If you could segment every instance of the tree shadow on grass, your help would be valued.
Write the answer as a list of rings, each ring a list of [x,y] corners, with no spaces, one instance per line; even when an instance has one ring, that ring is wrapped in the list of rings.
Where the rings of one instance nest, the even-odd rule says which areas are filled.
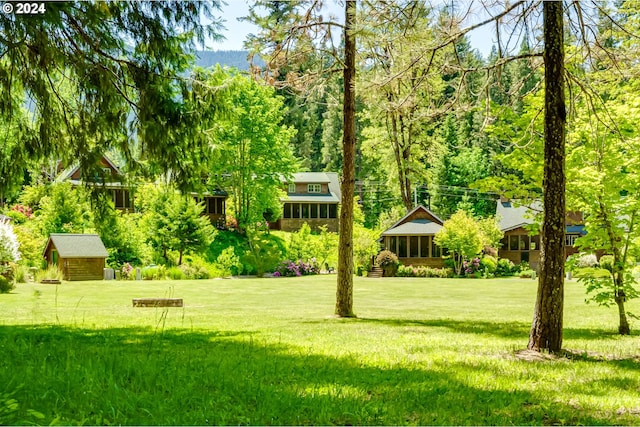
[[[357,318],[358,321],[391,326],[406,327],[444,328],[457,333],[473,334],[494,336],[501,338],[517,338],[528,337],[530,332],[531,324],[523,322],[503,322],[477,321],[446,319],[425,319],[417,320],[397,318]],[[564,338],[569,339],[598,340],[610,338],[614,339],[618,335],[615,331],[602,329],[572,328],[565,328],[563,332]]]
[[[515,376],[511,385],[501,388],[492,381],[465,380],[477,377],[480,371],[496,377],[504,374],[495,362],[455,363],[442,367],[401,366],[391,361],[382,367],[363,362],[355,349],[353,355],[346,357],[330,357],[287,345],[262,342],[252,335],[241,332],[158,330],[138,328],[77,329],[58,326],[0,326],[0,424],[29,424],[220,425],[373,425],[439,424],[460,425],[551,424],[562,422],[572,424],[629,424],[632,416],[579,411],[567,403],[553,401],[545,389],[532,393],[513,386],[520,380]],[[18,409],[2,408],[3,399],[15,399],[19,405]]]

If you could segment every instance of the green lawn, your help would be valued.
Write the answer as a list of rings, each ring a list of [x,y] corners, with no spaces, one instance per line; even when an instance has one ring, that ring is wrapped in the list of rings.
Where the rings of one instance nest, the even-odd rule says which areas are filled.
[[[616,309],[585,305],[583,288],[573,280],[566,287],[564,347],[573,353],[565,358],[537,357],[519,351],[526,347],[537,285],[531,279],[355,279],[355,309],[358,319],[334,319],[335,275],[298,278],[138,282],[66,282],[61,285],[21,284],[12,294],[0,295],[0,424],[67,424],[188,425],[245,424],[261,425],[326,424],[454,424],[458,425],[561,424],[640,424],[640,335],[617,336]],[[183,297],[185,308],[132,308],[132,297]],[[632,300],[629,309],[640,314],[640,303]]]

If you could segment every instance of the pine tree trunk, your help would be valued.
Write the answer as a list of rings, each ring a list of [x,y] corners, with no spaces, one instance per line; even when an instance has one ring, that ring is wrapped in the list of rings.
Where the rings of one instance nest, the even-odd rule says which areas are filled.
[[[564,54],[563,1],[544,1],[543,6],[544,34],[545,50],[544,54],[545,72],[545,109],[543,190],[544,196],[544,215],[541,246],[541,266],[535,310],[527,348],[538,351],[545,350],[551,352],[559,352],[562,346],[565,244],[565,137],[566,115],[564,89]]]
[[[355,55],[356,51],[355,38],[353,32],[356,9],[356,0],[347,0],[345,6],[344,69],[343,142],[343,170],[341,186],[342,197],[341,201],[339,235],[339,244],[337,280],[336,305],[335,313],[341,317],[354,317],[353,306],[353,218],[354,209],[353,202],[355,190],[355,157],[356,149],[355,126]]]

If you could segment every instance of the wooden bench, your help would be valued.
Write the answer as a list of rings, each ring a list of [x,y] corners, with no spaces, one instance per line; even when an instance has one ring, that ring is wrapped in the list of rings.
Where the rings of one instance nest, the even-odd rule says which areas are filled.
[[[134,307],[183,307],[183,298],[134,298],[132,301]]]
[[[61,284],[61,281],[58,279],[43,279],[39,281],[41,282],[39,283],[44,284]]]

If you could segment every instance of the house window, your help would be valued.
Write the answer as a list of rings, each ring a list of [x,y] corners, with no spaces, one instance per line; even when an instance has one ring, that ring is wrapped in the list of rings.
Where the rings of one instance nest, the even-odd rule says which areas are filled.
[[[520,236],[520,240],[519,249],[522,250],[529,250],[529,236],[527,235],[522,235]]]
[[[398,237],[398,257],[401,258],[406,258],[407,256],[407,237],[405,236],[402,236]]]
[[[320,218],[328,218],[328,205],[326,204],[320,204]]]
[[[575,246],[575,244],[576,240],[581,236],[578,234],[566,234],[565,237],[565,245],[568,246]]]
[[[291,215],[292,207],[290,203],[285,203],[284,207],[283,211],[284,209],[283,215],[285,219],[289,219],[293,216]]]
[[[296,193],[296,184],[294,183],[289,183],[288,186],[288,193]]]
[[[307,188],[308,193],[321,193],[322,188],[321,184],[309,184],[308,183]]]
[[[509,238],[509,250],[513,251],[517,251],[519,247],[519,236],[517,235],[511,235]]]
[[[540,248],[540,236],[538,235],[536,235],[531,237],[531,241],[530,250],[539,250]]]
[[[437,258],[441,256],[441,248],[435,243],[435,239],[431,239],[432,243],[431,248],[431,255],[433,258]]]
[[[397,253],[396,242],[396,238],[395,236],[391,236],[390,238],[389,236],[389,246],[387,249],[392,252],[395,253]]]
[[[310,218],[314,219],[318,218],[318,204],[311,204],[310,207]]]
[[[428,258],[429,256],[429,236],[421,236],[420,239],[420,257],[424,258]]]
[[[337,218],[337,205],[335,204],[331,204],[327,207],[329,207],[329,218]]]
[[[216,199],[211,197],[210,197],[205,200],[207,201],[206,208],[207,208],[206,213],[211,214],[217,213],[216,210]]]
[[[300,218],[300,205],[299,203],[295,203],[293,204],[292,205],[292,213],[291,218]]]
[[[222,198],[218,198],[216,199],[217,213],[220,214],[224,214],[225,210],[225,200]]]
[[[302,204],[302,218],[306,219],[310,218],[309,205],[307,204]]]
[[[410,252],[410,257],[415,258],[415,257],[419,257],[419,237],[417,236],[411,236],[409,237],[410,241],[410,246],[409,244]]]

